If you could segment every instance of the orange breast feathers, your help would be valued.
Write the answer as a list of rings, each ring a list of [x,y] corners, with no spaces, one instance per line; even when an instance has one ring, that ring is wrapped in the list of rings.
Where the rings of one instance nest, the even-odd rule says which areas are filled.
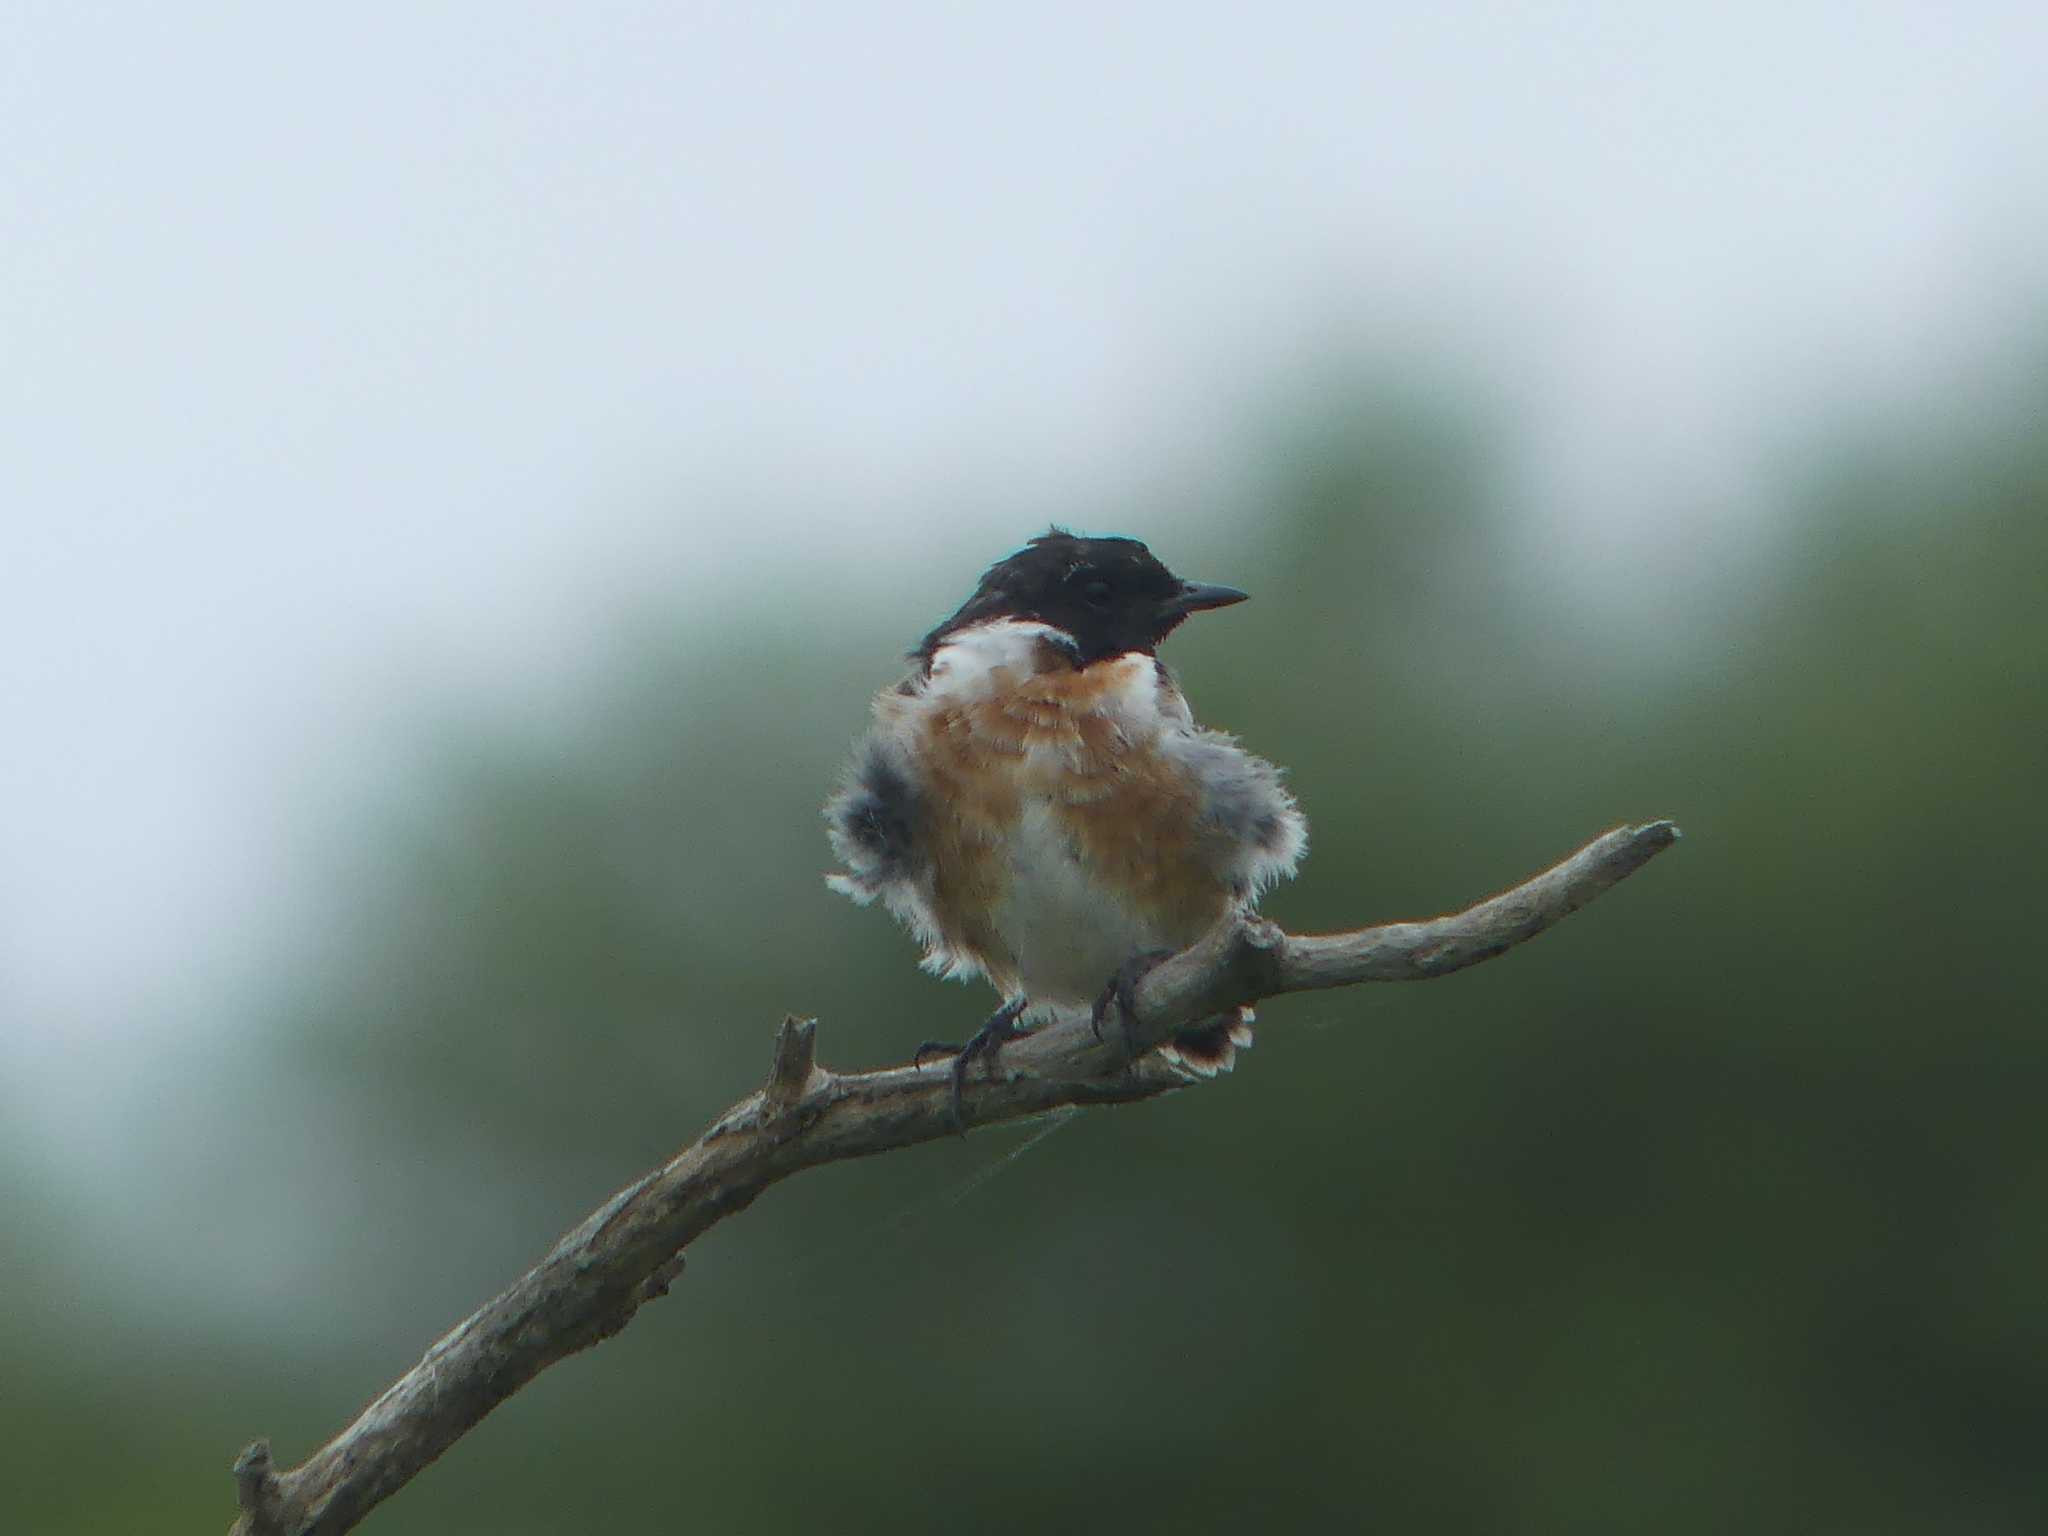
[[[1001,918],[1018,870],[1056,859],[1072,865],[1077,902],[1116,914],[1155,947],[1182,947],[1224,917],[1234,897],[1202,830],[1201,791],[1181,762],[1158,749],[1163,732],[1188,729],[1189,717],[1178,692],[1148,656],[1130,655],[1080,669],[1050,644],[969,674],[935,672],[927,691],[882,705],[900,718],[886,724],[910,738],[931,804],[946,808],[926,829],[930,866],[929,910],[949,949],[966,952],[1001,990],[1014,991],[1020,983],[1018,954]],[[1089,911],[1075,911],[1076,923],[1089,922]]]

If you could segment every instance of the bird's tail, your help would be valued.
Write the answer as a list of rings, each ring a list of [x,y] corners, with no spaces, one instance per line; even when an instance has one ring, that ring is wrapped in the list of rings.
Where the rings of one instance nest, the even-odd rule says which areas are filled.
[[[1157,1050],[1159,1055],[1173,1068],[1192,1079],[1207,1079],[1232,1070],[1238,1050],[1250,1048],[1254,1042],[1254,1011],[1248,1006],[1242,1006],[1229,1013],[1219,1015],[1205,1024],[1181,1032]]]

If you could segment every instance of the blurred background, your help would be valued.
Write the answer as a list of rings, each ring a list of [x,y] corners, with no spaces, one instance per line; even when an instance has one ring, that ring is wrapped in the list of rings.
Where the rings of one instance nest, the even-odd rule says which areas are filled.
[[[702,6],[8,7],[0,67],[0,1223],[0,1489],[22,1532],[224,1528],[233,1453],[259,1432],[295,1463],[608,1193],[669,1154],[757,1081],[782,1012],[817,1013],[829,1065],[877,1065],[976,1022],[989,999],[921,977],[902,933],[825,892],[819,804],[874,691],[986,565],[1050,522],[1144,536],[1178,570],[1255,593],[1169,647],[1200,714],[1290,767],[1314,849],[1272,914],[1306,929],[1430,914],[1499,889],[1621,819],[1676,817],[1682,846],[1542,942],[1446,982],[1277,1001],[1236,1078],[1205,1090],[807,1175],[692,1248],[687,1278],[618,1340],[547,1373],[370,1520],[372,1530],[1264,1529],[2020,1532],[2048,1526],[2048,1139],[2037,941],[2048,742],[2048,143],[2040,5],[1588,4],[1569,6]]]

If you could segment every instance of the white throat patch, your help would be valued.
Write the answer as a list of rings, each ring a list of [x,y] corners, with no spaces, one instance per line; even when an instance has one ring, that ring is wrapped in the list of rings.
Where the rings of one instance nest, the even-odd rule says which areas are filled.
[[[930,694],[956,698],[983,696],[994,689],[1036,673],[1041,646],[1048,641],[1064,649],[1074,648],[1072,637],[1055,626],[1040,621],[1001,619],[962,629],[949,636],[933,653],[925,691]]]

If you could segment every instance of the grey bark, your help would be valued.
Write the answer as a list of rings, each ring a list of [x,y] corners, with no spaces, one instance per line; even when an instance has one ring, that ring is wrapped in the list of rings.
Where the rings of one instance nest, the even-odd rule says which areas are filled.
[[[886,1152],[953,1134],[948,1061],[840,1076],[815,1062],[815,1022],[790,1018],[781,1025],[765,1086],[729,1110],[679,1155],[609,1199],[513,1285],[451,1330],[343,1431],[296,1468],[278,1472],[265,1440],[250,1445],[233,1465],[241,1513],[230,1536],[331,1536],[349,1530],[544,1368],[621,1330],[645,1302],[667,1294],[692,1240],[793,1173],[831,1162]],[[1146,1052],[1176,1032],[1229,1007],[1283,994],[1366,982],[1428,980],[1484,961],[1544,931],[1640,868],[1678,839],[1678,828],[1664,821],[1614,829],[1525,883],[1457,914],[1324,936],[1294,936],[1259,918],[1232,922],[1150,972],[1137,987],[1138,1019],[1120,1018],[1099,1042],[1085,1021],[1051,1025],[1001,1050],[998,1075],[971,1074],[961,1097],[961,1120],[970,1129],[1073,1105],[1128,1103],[1190,1084]]]

